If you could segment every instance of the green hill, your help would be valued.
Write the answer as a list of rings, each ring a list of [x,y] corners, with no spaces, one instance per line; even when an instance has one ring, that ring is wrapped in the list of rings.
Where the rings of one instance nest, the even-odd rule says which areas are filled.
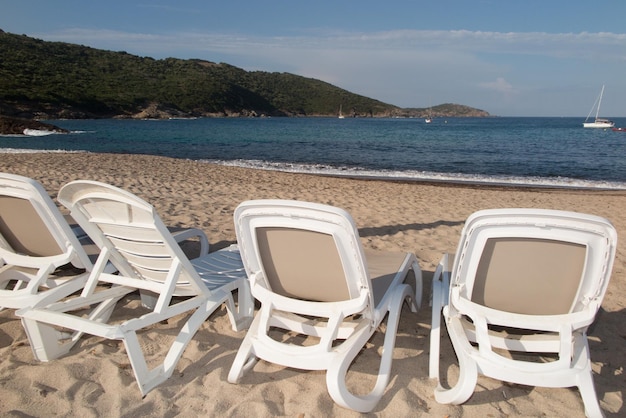
[[[185,60],[170,58],[160,60],[59,42],[48,42],[21,35],[10,34],[0,30],[0,115],[45,118],[144,117],[235,116],[323,116],[336,115],[341,104],[345,116],[421,116],[425,109],[404,109],[349,92],[324,82],[287,73],[249,72],[231,65],[200,60]],[[470,113],[482,112],[481,116],[489,116],[486,112],[462,106]]]

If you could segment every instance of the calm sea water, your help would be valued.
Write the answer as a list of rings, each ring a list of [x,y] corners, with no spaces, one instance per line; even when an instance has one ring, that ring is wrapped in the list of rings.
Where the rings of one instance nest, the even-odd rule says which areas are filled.
[[[435,119],[430,125],[419,119],[259,118],[255,119],[135,120],[60,120],[51,122],[73,132],[39,137],[11,136],[0,137],[0,152],[25,152],[31,150],[79,151],[147,154],[266,169],[324,174],[420,180],[593,188],[626,189],[626,133],[582,128],[582,118],[461,118]],[[626,118],[618,119],[615,126],[626,126]]]

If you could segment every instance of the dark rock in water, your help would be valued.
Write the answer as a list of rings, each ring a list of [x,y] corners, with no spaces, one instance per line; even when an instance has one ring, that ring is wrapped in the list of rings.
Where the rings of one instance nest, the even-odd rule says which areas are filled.
[[[17,135],[24,134],[29,130],[35,134],[45,134],[46,132],[55,133],[69,133],[67,129],[60,128],[54,125],[41,122],[34,120],[6,116],[0,115],[0,134],[5,135]]]

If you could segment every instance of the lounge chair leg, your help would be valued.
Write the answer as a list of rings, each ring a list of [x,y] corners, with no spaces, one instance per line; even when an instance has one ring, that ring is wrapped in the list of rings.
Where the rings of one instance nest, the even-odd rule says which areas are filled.
[[[576,377],[577,385],[584,403],[585,415],[589,418],[605,417],[600,407],[597,396],[594,384],[590,358],[588,342],[586,333],[577,333],[574,334],[576,351],[575,350],[572,368],[579,370]]]
[[[449,289],[448,279],[449,271],[448,264],[449,258],[448,254],[444,254],[433,276],[432,284],[431,315],[430,347],[429,358],[429,378],[434,379],[439,379],[440,346],[441,342],[441,322],[442,308],[447,302],[447,293]]]
[[[441,300],[441,283],[433,281],[432,290],[432,300],[430,342],[429,363],[429,378],[439,379],[439,369],[441,336],[441,310],[442,308],[440,298]]]
[[[238,289],[237,303],[238,309],[238,325],[236,331],[238,331],[249,328],[254,316],[254,300],[252,296],[249,282],[246,280]]]
[[[205,301],[203,305],[199,306],[182,327],[167,353],[163,362],[150,371],[137,336],[136,332],[130,330],[125,332],[123,341],[132,367],[142,395],[144,396],[157,386],[168,379],[172,375],[175,368],[183,353],[197,331],[211,314],[222,304],[223,300],[219,299],[214,301]]]
[[[146,308],[150,309],[154,309],[156,305],[158,299],[158,295],[152,292],[151,292],[144,290],[140,290],[139,293],[140,295],[141,305]]]
[[[589,364],[585,369],[585,370],[578,374],[578,387],[584,404],[585,414],[587,418],[602,418],[605,416],[600,407],[599,404],[593,380],[593,373]]]
[[[226,298],[226,303],[227,313],[231,322],[231,326],[234,331],[240,331],[248,328],[253,319],[254,303],[251,294],[249,284],[246,282],[238,287],[237,305],[235,305],[232,293]]]
[[[140,390],[144,397],[148,392],[162,381],[166,378],[157,378],[159,374],[163,374],[163,365],[161,364],[150,372],[148,369],[147,364],[135,331],[129,331],[124,334],[123,342],[134,374]]]
[[[582,375],[578,387],[582,397],[585,411],[585,415],[589,418],[604,418],[604,414],[600,408],[595,389],[592,375],[591,377],[591,370],[590,373],[583,376]]]
[[[102,302],[95,307],[89,316],[90,320],[96,320],[102,323],[107,323],[115,308],[117,303],[125,296],[122,296],[109,299]]]
[[[393,350],[402,307],[405,300],[415,298],[412,294],[412,287],[407,284],[398,289],[389,305],[397,307],[396,309],[389,311],[381,361],[375,386],[369,394],[360,396],[350,393],[345,384],[346,375],[353,360],[372,334],[367,332],[367,328],[363,328],[354,338],[366,340],[356,343],[352,340],[347,351],[338,355],[328,368],[326,378],[327,386],[329,393],[335,402],[347,408],[364,413],[372,411],[376,406],[382,397],[390,379],[390,374],[393,358]]]
[[[245,373],[251,369],[259,359],[254,354],[250,335],[257,335],[256,329],[258,329],[260,320],[260,315],[257,315],[252,322],[250,328],[243,341],[237,353],[229,372],[227,380],[231,383],[235,384],[238,383]]]
[[[53,327],[35,320],[27,319],[22,317],[21,321],[29,339],[32,351],[35,358],[40,361],[45,362],[58,358],[68,353],[78,340],[73,338],[61,343],[62,334]]]
[[[478,368],[476,363],[468,353],[473,349],[467,340],[460,336],[463,331],[462,325],[457,320],[448,318],[447,307],[444,310],[444,317],[448,326],[458,328],[448,333],[449,334],[459,361],[459,377],[457,383],[451,389],[444,389],[439,383],[434,393],[435,398],[438,403],[447,404],[461,404],[468,400],[472,395],[476,385],[478,377]]]
[[[413,296],[413,302],[411,305],[411,309],[414,313],[418,311],[421,307],[423,295],[423,276],[420,266],[419,268],[419,264],[416,260],[412,265],[413,274],[415,281],[415,293]]]

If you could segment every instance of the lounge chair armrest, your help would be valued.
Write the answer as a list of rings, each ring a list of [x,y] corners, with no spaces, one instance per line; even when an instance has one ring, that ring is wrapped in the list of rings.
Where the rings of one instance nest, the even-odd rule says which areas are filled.
[[[44,260],[54,271],[54,267],[58,267],[66,264],[72,253],[71,249],[63,253],[55,255],[34,257],[32,256],[6,251],[0,248],[0,258],[6,264],[18,265],[24,267],[36,269],[41,269],[42,265],[44,265]]]
[[[257,283],[253,281],[251,290],[254,297],[262,303],[266,303],[269,307],[271,305],[274,309],[291,312],[300,315],[309,315],[323,317],[333,317],[338,315],[344,317],[363,311],[369,300],[365,293],[354,299],[336,302],[317,302],[313,301],[299,300],[272,293]]]
[[[178,244],[183,242],[192,238],[197,237],[199,241],[200,245],[200,253],[197,257],[201,257],[209,253],[209,244],[208,239],[206,235],[202,230],[195,228],[190,228],[168,227],[168,229]]]

